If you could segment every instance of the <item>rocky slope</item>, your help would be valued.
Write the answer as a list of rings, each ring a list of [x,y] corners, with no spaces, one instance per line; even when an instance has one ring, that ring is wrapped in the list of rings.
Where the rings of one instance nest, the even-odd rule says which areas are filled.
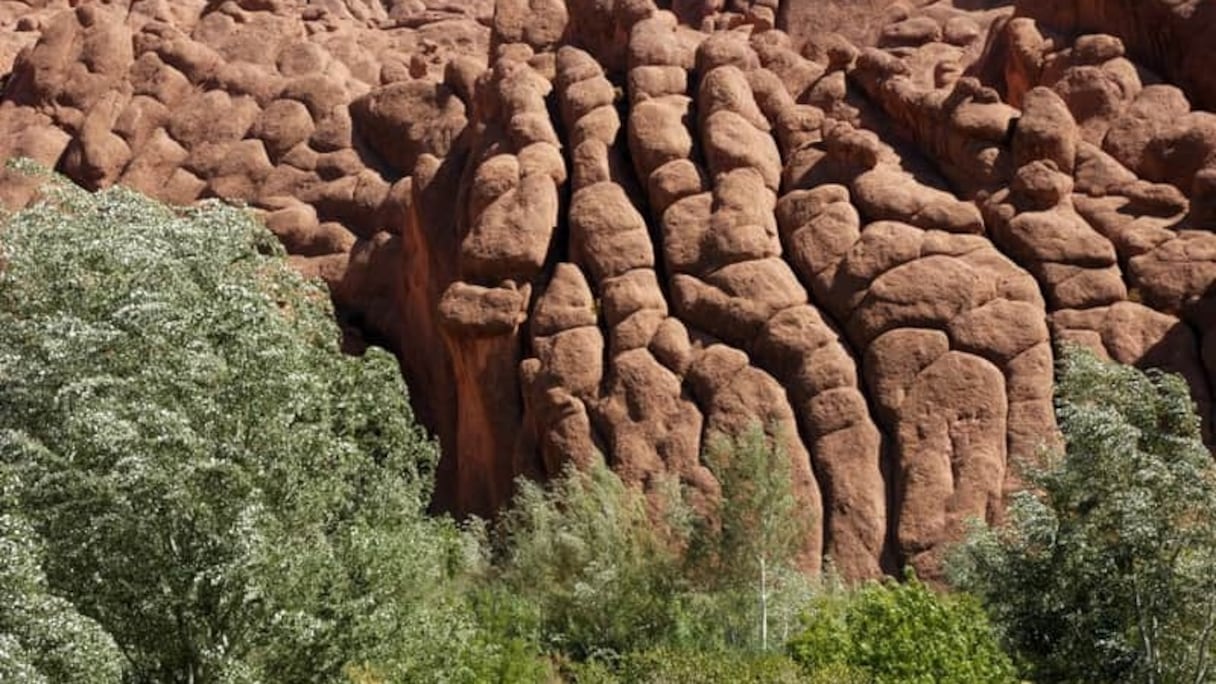
[[[0,73],[8,72],[0,101],[0,158],[29,156],[92,188],[121,183],[177,204],[212,196],[246,201],[262,214],[301,268],[328,281],[354,347],[370,341],[397,350],[420,414],[445,446],[436,504],[461,513],[488,513],[508,499],[515,476],[545,477],[598,448],[623,478],[646,485],[673,473],[708,507],[718,486],[698,457],[709,439],[760,424],[792,457],[801,513],[814,523],[803,560],[815,568],[827,557],[849,578],[869,577],[908,563],[930,577],[968,517],[999,518],[1005,493],[1018,486],[1014,465],[1056,439],[1051,399],[1053,341],[1084,344],[1122,362],[1181,371],[1207,418],[1216,371],[1216,313],[1209,293],[1216,272],[1216,140],[1216,102],[1213,4],[1194,0],[960,0],[923,5],[748,0],[363,0],[0,1]],[[0,199],[13,206],[29,200],[30,186],[8,171],[0,180]]]

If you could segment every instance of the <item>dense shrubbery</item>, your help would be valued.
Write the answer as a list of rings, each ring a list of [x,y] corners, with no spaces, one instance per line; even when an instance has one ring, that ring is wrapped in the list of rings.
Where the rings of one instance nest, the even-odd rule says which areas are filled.
[[[649,498],[637,489],[625,486],[596,456],[584,472],[571,468],[547,488],[523,481],[513,506],[499,524],[500,546],[491,579],[504,593],[492,605],[501,606],[508,596],[526,607],[514,609],[516,627],[527,625],[545,646],[574,657],[616,662],[627,654],[662,647],[677,649],[763,651],[764,622],[784,624],[785,629],[776,630],[776,644],[794,621],[794,615],[809,594],[809,582],[793,565],[802,539],[789,511],[793,504],[787,460],[757,428],[735,441],[719,440],[709,458],[722,484],[723,497],[718,509],[717,524],[707,524],[691,514],[674,482],[656,482]],[[662,511],[660,521],[648,509]]]
[[[756,429],[733,443],[720,443],[712,460],[724,488],[717,527],[681,526],[681,501],[673,494],[659,498],[670,519],[666,525],[652,525],[640,491],[623,486],[605,465],[596,461],[585,471],[570,470],[547,489],[527,483],[504,520],[506,557],[500,561],[498,606],[515,603],[515,626],[527,625],[548,649],[585,662],[567,668],[570,678],[579,682],[906,682],[1012,682],[1013,670],[981,608],[971,597],[941,597],[913,578],[904,584],[871,583],[850,591],[840,586],[814,586],[792,570],[799,540],[789,522],[789,478],[781,476],[782,458]],[[762,640],[760,558],[772,564],[768,571],[779,580],[768,586],[770,614],[803,614],[773,633],[778,644],[790,638],[787,658],[779,647],[766,654]],[[670,549],[673,534],[680,545],[701,550],[681,557]]]
[[[973,682],[1014,682],[1012,664],[1000,647],[995,634],[980,605],[968,596],[941,597],[910,575],[905,583],[871,583],[849,593],[826,592],[815,599],[803,616],[803,630],[789,642],[789,652],[795,660],[812,671],[822,670],[832,666],[843,666],[866,673],[876,683],[967,684]]]
[[[571,468],[549,488],[522,481],[513,506],[502,518],[500,554],[493,577],[498,602],[516,601],[516,625],[532,632],[545,647],[578,658],[611,657],[663,641],[676,628],[679,585],[678,555],[657,526],[651,524],[642,493],[625,486],[602,462],[596,462],[584,473]]]
[[[491,666],[496,647],[482,640],[457,581],[477,558],[476,548],[451,522],[424,516],[436,453],[415,426],[393,358],[378,351],[357,359],[341,355],[325,290],[303,281],[287,266],[274,239],[240,210],[216,205],[174,211],[118,188],[94,195],[54,184],[46,203],[8,218],[2,228],[4,270],[0,278],[0,513],[21,548],[43,547],[42,563],[22,569],[24,592],[41,591],[40,571],[51,591],[103,628],[122,649],[125,670],[133,681],[311,681],[338,678],[346,668],[363,667],[393,680],[449,678],[477,681],[476,667]],[[50,679],[61,682],[59,634],[29,635],[40,624],[21,614],[23,603],[0,603],[0,642],[19,642],[18,657]],[[104,659],[104,639],[98,638],[89,658]],[[83,634],[89,623],[63,611]]]
[[[854,684],[854,680],[837,678],[835,672],[832,679],[811,679],[791,660],[779,654],[760,654],[737,650],[726,651],[664,648],[630,652],[611,668],[596,660],[573,667],[566,675],[576,684],[701,684],[707,682],[716,682],[737,684]]]
[[[815,584],[795,569],[801,538],[785,457],[759,429],[714,446],[704,457],[722,484],[722,498],[711,520],[691,515],[676,484],[655,481],[646,494],[622,484],[598,458],[545,487],[521,482],[515,503],[494,526],[425,515],[437,451],[415,425],[393,358],[374,350],[359,359],[341,355],[326,293],[288,269],[275,241],[240,209],[215,205],[175,211],[119,189],[91,195],[54,183],[45,202],[0,224],[0,682],[550,682],[998,682],[1012,680],[1012,668],[977,602],[966,595],[941,596],[913,579],[847,589]],[[1176,378],[1143,375],[1076,354],[1063,364],[1059,411],[1069,449],[1029,475],[1036,488],[1016,498],[1008,528],[978,532],[953,563],[959,584],[976,591],[1026,673],[1049,680],[1204,681],[1216,615],[1216,480],[1184,385]]]
[[[122,655],[111,636],[96,622],[80,614],[72,604],[49,593],[42,565],[41,551],[35,535],[26,522],[9,514],[0,514],[0,657],[0,681],[33,684],[52,684],[56,682],[120,682],[123,669]]]
[[[1088,352],[1073,351],[1062,360],[1057,387],[1058,416],[1066,442],[1065,453],[1049,455],[1041,466],[1027,469],[1031,487],[1013,498],[1008,526],[999,530],[981,530],[961,550],[955,564],[956,582],[980,596],[1030,675],[1043,681],[1201,682],[1212,679],[1213,633],[1216,629],[1216,476],[1186,384],[1180,377],[1107,364]]]

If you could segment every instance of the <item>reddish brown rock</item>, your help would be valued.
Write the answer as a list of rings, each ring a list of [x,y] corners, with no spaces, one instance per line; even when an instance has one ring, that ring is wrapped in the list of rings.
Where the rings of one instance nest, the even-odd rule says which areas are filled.
[[[1206,108],[1216,108],[1216,89],[1210,77],[1210,70],[1216,63],[1216,47],[1207,39],[1212,22],[1216,20],[1216,9],[1205,3],[1178,3],[1162,0],[1129,3],[1116,0],[1066,0],[1062,2],[1051,0],[1018,0],[1017,12],[1053,29],[1071,35],[1100,32],[1117,36],[1127,48],[1129,55],[1193,93],[1197,101]]]
[[[356,134],[372,154],[383,160],[398,174],[407,174],[412,171],[419,155],[425,153],[440,157],[447,156],[453,142],[468,125],[465,105],[447,86],[423,81],[409,81],[386,85],[350,103]]]
[[[646,489],[675,477],[701,512],[711,511],[722,491],[700,456],[712,438],[757,426],[793,460],[793,488],[809,528],[800,559],[809,571],[830,562],[852,580],[913,566],[930,578],[969,516],[999,521],[1005,496],[1020,484],[1017,464],[1057,441],[1051,398],[1055,341],[1085,344],[1123,362],[1181,372],[1208,419],[1216,368],[1216,120],[1209,39],[1216,17],[1206,3],[1093,1],[783,3],[772,0],[515,0],[368,2],[89,2],[0,0],[0,158],[31,157],[94,189],[119,182],[174,203],[222,196],[254,206],[303,272],[328,283],[351,349],[380,343],[397,351],[418,414],[443,444],[435,502],[442,510],[490,515],[509,500],[516,476],[547,478],[599,451],[623,480]],[[17,173],[2,171],[0,200],[13,207],[30,201],[35,186]]]

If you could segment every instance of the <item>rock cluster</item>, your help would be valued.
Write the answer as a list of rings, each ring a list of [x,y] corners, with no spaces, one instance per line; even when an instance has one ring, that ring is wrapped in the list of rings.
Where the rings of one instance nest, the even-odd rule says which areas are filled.
[[[548,477],[599,450],[622,478],[648,488],[674,475],[707,514],[721,491],[700,456],[710,440],[758,426],[792,459],[793,488],[809,528],[802,563],[816,569],[828,559],[847,578],[873,577],[908,563],[930,578],[969,518],[999,519],[1006,493],[1019,486],[1017,467],[1057,441],[1052,405],[1053,342],[1085,345],[1120,361],[1182,372],[1209,423],[1216,369],[1216,122],[1212,48],[1202,37],[1216,26],[1210,3],[1027,0],[892,6],[869,47],[834,34],[800,32],[806,8],[791,0],[483,0],[190,0],[0,1],[0,158],[30,156],[92,189],[120,183],[177,204],[215,197],[244,201],[262,215],[302,269],[327,280],[353,345],[378,342],[397,351],[419,414],[444,444],[435,504],[460,513],[490,513],[510,498],[514,477]],[[33,191],[18,175],[4,172],[0,201],[21,205]]]

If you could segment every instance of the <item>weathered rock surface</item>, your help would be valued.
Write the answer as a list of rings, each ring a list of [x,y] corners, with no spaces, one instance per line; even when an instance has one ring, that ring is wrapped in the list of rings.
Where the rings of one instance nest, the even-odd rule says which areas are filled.
[[[1216,364],[1216,127],[1212,3],[1119,0],[907,3],[881,0],[838,7],[784,0],[637,0],[325,0],[136,1],[0,0],[0,158],[31,157],[92,189],[122,183],[176,204],[212,197],[244,201],[265,218],[301,270],[327,280],[353,350],[372,342],[397,351],[419,414],[444,445],[435,505],[461,513],[490,514],[509,499],[516,476],[545,478],[599,450],[622,478],[647,488],[673,475],[705,510],[721,493],[700,455],[710,440],[758,425],[792,460],[793,488],[810,529],[801,559],[812,570],[828,560],[848,578],[871,577],[909,563],[930,578],[970,517],[998,520],[1022,462],[1057,440],[1051,398],[1055,343],[1083,344],[1121,362],[1165,368],[1185,375],[1210,431]],[[0,200],[11,207],[29,201],[33,189],[18,173],[0,171]]]

